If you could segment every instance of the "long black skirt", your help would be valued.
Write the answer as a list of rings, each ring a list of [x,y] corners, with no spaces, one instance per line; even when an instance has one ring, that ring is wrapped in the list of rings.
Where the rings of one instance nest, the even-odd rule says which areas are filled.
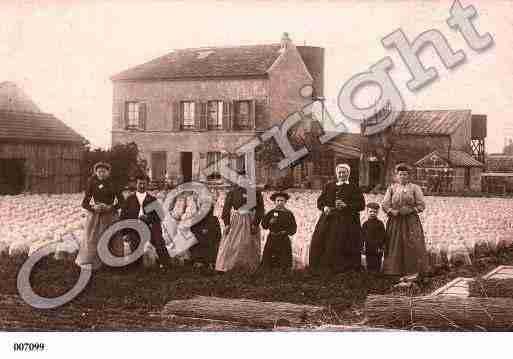
[[[357,271],[361,270],[361,252],[362,246],[360,226],[357,219],[353,216],[334,211],[328,215],[322,214],[318,221],[312,238],[309,262],[310,268],[314,270],[325,270],[337,272],[352,271]]]

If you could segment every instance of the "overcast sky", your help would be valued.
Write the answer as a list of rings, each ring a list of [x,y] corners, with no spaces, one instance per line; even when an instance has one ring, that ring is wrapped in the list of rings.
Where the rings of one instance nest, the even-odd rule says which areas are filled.
[[[390,74],[403,95],[408,109],[471,109],[473,113],[488,114],[488,152],[502,151],[507,125],[513,137],[513,1],[462,1],[463,6],[474,5],[479,13],[473,23],[481,34],[489,32],[495,40],[495,46],[480,54],[471,50],[460,35],[446,25],[452,1],[305,1],[245,2],[239,3],[189,1],[185,2],[117,1],[110,2],[90,1],[20,1],[0,5],[0,81],[12,81],[21,86],[43,111],[52,113],[83,135],[94,145],[106,147],[110,145],[112,86],[109,76],[167,53],[176,48],[277,43],[285,30],[295,43],[326,47],[325,94],[333,103],[342,85],[353,75],[366,70],[385,56],[390,56],[396,65]],[[438,29],[445,35],[454,50],[464,50],[468,61],[453,71],[447,71],[432,49],[426,49],[421,56],[426,66],[435,66],[440,74],[438,80],[413,95],[405,85],[411,76],[397,53],[382,46],[380,40],[400,27],[411,41],[425,30]],[[367,91],[362,103],[372,100],[377,91]]]

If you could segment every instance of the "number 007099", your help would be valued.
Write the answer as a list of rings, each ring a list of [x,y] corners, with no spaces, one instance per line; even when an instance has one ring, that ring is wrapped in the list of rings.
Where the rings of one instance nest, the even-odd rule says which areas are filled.
[[[13,349],[15,352],[18,351],[26,351],[24,352],[31,351],[44,351],[45,349],[45,344],[43,343],[14,343],[13,345]]]

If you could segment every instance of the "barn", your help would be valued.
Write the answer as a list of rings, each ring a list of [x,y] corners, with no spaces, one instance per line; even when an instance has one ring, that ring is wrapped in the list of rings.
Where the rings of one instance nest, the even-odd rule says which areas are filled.
[[[22,192],[39,193],[66,193],[79,192],[81,188],[80,164],[83,155],[85,139],[50,113],[43,113],[33,101],[26,95],[22,89],[12,82],[2,82],[0,86],[0,194],[17,194]]]

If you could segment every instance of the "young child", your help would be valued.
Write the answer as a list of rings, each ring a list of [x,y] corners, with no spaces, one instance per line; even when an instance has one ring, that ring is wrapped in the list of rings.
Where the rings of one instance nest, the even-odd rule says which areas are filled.
[[[262,221],[262,228],[270,230],[264,249],[262,261],[263,268],[268,269],[278,268],[289,271],[292,267],[292,249],[289,236],[295,235],[297,229],[297,225],[293,213],[285,207],[286,203],[290,197],[286,192],[276,192],[270,198],[275,204],[275,208],[268,212],[264,217]]]
[[[362,226],[362,236],[365,252],[368,272],[379,272],[381,267],[383,252],[386,240],[386,234],[385,227],[382,221],[377,218],[379,212],[380,206],[378,203],[372,202],[367,204],[368,219]]]

